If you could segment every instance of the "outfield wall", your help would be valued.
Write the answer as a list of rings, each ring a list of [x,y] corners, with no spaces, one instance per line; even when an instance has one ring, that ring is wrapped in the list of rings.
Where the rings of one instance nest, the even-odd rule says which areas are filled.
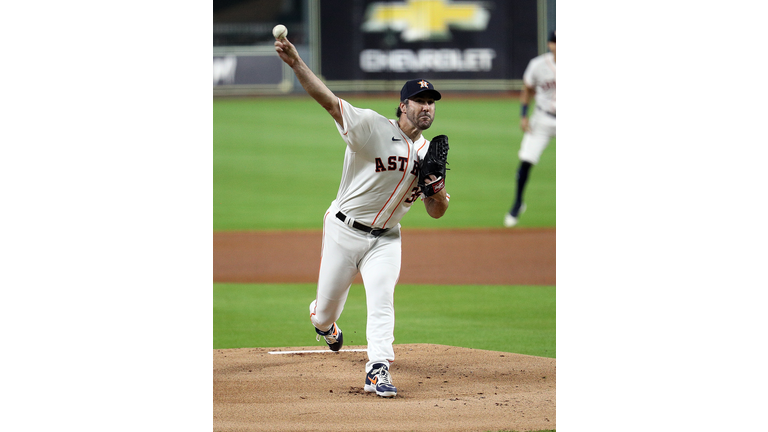
[[[297,43],[300,55],[334,92],[397,92],[405,80],[425,76],[445,90],[488,91],[513,91],[522,89],[522,74],[529,60],[546,49],[546,39],[550,28],[554,28],[554,0],[515,0],[458,1],[444,0],[306,0],[303,44]],[[286,94],[303,90],[290,69],[275,55],[273,44],[265,42],[259,45],[239,47],[213,47],[213,95],[218,96]]]

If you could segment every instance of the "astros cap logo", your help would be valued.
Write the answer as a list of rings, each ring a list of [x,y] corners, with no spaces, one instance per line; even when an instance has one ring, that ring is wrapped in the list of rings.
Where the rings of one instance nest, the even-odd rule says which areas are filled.
[[[379,2],[370,4],[366,12],[366,17],[361,29],[366,32],[382,32],[390,29],[401,32],[401,38],[407,42],[431,40],[451,40],[451,34],[448,27],[460,30],[469,31],[482,31],[486,29],[490,16],[489,11],[477,2],[464,1],[456,2],[449,0],[407,0],[403,3]]]
[[[423,80],[417,83],[420,85],[420,88],[429,88],[429,83]]]

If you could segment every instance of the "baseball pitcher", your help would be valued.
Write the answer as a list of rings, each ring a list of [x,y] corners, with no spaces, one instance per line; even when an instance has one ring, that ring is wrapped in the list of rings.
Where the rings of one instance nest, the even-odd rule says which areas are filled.
[[[427,212],[433,218],[441,218],[448,208],[449,197],[445,190],[448,138],[442,134],[429,142],[421,133],[432,125],[435,114],[435,102],[442,98],[431,82],[421,79],[408,81],[402,87],[396,120],[391,120],[371,110],[358,108],[334,95],[300,58],[293,44],[284,37],[276,38],[275,49],[280,58],[291,67],[302,86],[331,116],[346,147],[341,179],[337,195],[324,215],[322,253],[316,297],[309,306],[310,318],[319,339],[321,335],[332,351],[339,351],[343,344],[343,334],[336,322],[341,314],[354,277],[361,273],[366,293],[368,358],[364,390],[385,397],[393,397],[398,393],[388,370],[395,358],[393,349],[395,316],[394,305],[394,292],[401,268],[401,235],[399,222],[417,200],[422,199]]]

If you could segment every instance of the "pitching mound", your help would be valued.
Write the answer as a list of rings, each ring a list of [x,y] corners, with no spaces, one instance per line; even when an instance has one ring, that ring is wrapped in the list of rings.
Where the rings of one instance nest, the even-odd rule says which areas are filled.
[[[395,431],[494,431],[503,430],[532,431],[556,429],[555,416],[556,359],[430,344],[404,344],[394,346],[397,359],[390,369],[399,394],[393,399],[386,399],[363,391],[367,353],[347,350],[364,349],[363,345],[346,347],[340,353],[331,353],[323,344],[316,347],[213,350],[213,431],[360,431],[364,430]],[[287,351],[302,351],[302,353],[272,354]]]

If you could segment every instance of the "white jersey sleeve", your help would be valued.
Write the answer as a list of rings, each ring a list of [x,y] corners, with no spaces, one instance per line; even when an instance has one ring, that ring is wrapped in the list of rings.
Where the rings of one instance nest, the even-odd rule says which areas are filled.
[[[339,98],[339,103],[344,124],[343,127],[336,122],[336,126],[340,134],[352,151],[359,151],[367,145],[372,135],[374,122],[383,118],[381,115],[369,109],[362,109],[353,106],[346,101]]]

